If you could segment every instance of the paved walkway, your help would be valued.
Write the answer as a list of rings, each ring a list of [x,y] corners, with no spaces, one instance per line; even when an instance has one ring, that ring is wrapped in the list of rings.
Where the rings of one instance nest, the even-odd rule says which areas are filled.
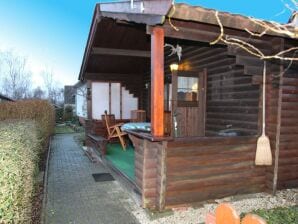
[[[75,142],[72,134],[62,134],[55,136],[52,140],[48,174],[47,201],[45,211],[45,224],[100,224],[131,224],[138,223],[134,217],[129,211],[130,210],[129,203],[125,202],[130,199],[120,187],[116,181],[99,182],[95,182],[92,176],[92,173],[108,172],[101,164],[92,164],[80,148]]]

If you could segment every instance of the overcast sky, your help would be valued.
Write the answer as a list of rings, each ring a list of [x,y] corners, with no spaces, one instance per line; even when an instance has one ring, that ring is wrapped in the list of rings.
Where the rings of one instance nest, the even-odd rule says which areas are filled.
[[[16,53],[27,58],[30,69],[33,73],[34,85],[40,85],[42,81],[39,73],[45,69],[52,71],[58,81],[64,85],[71,85],[77,82],[79,72],[94,9],[96,2],[106,2],[95,0],[0,0],[0,50],[12,50]],[[290,11],[285,9],[285,3],[291,3],[291,0],[186,0],[177,2],[186,2],[191,4],[233,13],[237,13],[258,18],[286,23],[290,15]]]

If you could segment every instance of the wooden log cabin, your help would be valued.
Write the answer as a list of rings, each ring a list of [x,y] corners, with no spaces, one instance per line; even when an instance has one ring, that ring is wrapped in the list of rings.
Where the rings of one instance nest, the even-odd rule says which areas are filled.
[[[266,123],[266,132],[270,139],[273,158],[273,166],[258,166],[254,164],[257,140],[261,133],[262,111],[262,85],[263,61],[239,48],[220,42],[214,45],[209,45],[220,35],[220,28],[215,16],[215,11],[183,4],[175,4],[174,8],[171,0],[133,1],[133,8],[130,2],[104,3],[96,5],[79,77],[83,81],[87,82],[92,93],[92,83],[99,82],[118,83],[137,98],[137,108],[146,111],[146,118],[151,124],[151,132],[128,131],[135,149],[135,172],[134,185],[141,195],[141,205],[145,208],[162,210],[176,206],[189,205],[206,200],[232,195],[266,191],[271,193],[279,189],[298,187],[298,68],[297,63],[277,60],[267,60]],[[260,37],[250,35],[245,29],[258,33],[264,30],[245,16],[219,12],[219,17],[225,30],[225,34],[242,40],[254,45],[267,55],[272,55],[280,51],[297,45],[298,40],[270,32]],[[170,71],[170,65],[178,60],[177,54],[171,54],[171,48],[164,44],[182,47],[182,56],[176,71]],[[92,112],[97,104],[90,96],[88,102],[88,117],[91,124],[95,124]]]

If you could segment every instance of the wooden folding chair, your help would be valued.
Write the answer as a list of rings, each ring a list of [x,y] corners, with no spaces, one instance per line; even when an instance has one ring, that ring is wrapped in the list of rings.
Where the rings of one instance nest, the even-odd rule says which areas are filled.
[[[109,140],[113,138],[118,138],[122,147],[123,151],[124,149],[125,151],[127,146],[125,140],[123,136],[127,135],[127,133],[122,132],[120,128],[123,124],[124,123],[121,123],[115,124],[115,116],[112,114],[108,115],[106,112],[104,115],[102,115],[103,120],[105,120],[105,124],[107,129],[108,135],[107,137],[108,139]]]

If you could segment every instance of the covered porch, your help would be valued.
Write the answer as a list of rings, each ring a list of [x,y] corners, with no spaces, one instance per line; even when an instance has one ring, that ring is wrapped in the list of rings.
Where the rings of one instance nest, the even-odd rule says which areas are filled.
[[[205,21],[203,17],[192,19],[197,10],[209,17],[213,12],[197,7],[192,7],[182,4],[177,6],[171,23],[168,19],[171,1],[158,5],[157,1],[146,1],[145,13],[138,13],[130,10],[127,3],[113,3],[97,5],[90,31],[80,75],[80,80],[87,80],[88,98],[87,104],[89,124],[86,131],[104,137],[107,131],[100,115],[105,111],[116,116],[116,121],[125,123],[132,121],[131,110],[144,110],[146,115],[144,120],[150,124],[150,131],[125,130],[132,142],[128,151],[122,151],[117,144],[108,144],[104,158],[132,182],[140,194],[143,207],[162,210],[171,207],[191,204],[206,200],[237,194],[267,191],[271,192],[281,188],[298,186],[297,174],[293,172],[298,164],[290,159],[298,156],[294,138],[284,132],[280,132],[283,107],[294,108],[287,104],[283,104],[288,98],[297,100],[297,92],[291,92],[291,96],[285,93],[287,85],[281,90],[281,82],[290,84],[289,80],[298,81],[296,66],[284,72],[284,65],[275,61],[268,61],[267,106],[267,132],[270,138],[274,164],[268,167],[259,167],[254,165],[256,145],[261,129],[261,100],[263,61],[236,48],[220,43],[216,45],[208,44],[218,37],[219,28],[213,20]],[[247,18],[223,13],[227,34],[248,40],[267,53],[275,53],[286,45],[296,44],[279,36],[252,37],[235,25],[239,19],[250,27]],[[183,50],[180,61],[177,54],[171,52],[179,46]],[[297,120],[291,117],[294,121],[292,129],[298,129]],[[275,163],[275,157],[282,158],[282,164]],[[174,64],[178,64],[175,70],[169,68]],[[286,150],[280,155],[275,153],[280,150]],[[95,88],[103,86],[104,92]],[[120,5],[125,8],[124,12],[119,9]],[[278,164],[283,167],[278,173]]]

